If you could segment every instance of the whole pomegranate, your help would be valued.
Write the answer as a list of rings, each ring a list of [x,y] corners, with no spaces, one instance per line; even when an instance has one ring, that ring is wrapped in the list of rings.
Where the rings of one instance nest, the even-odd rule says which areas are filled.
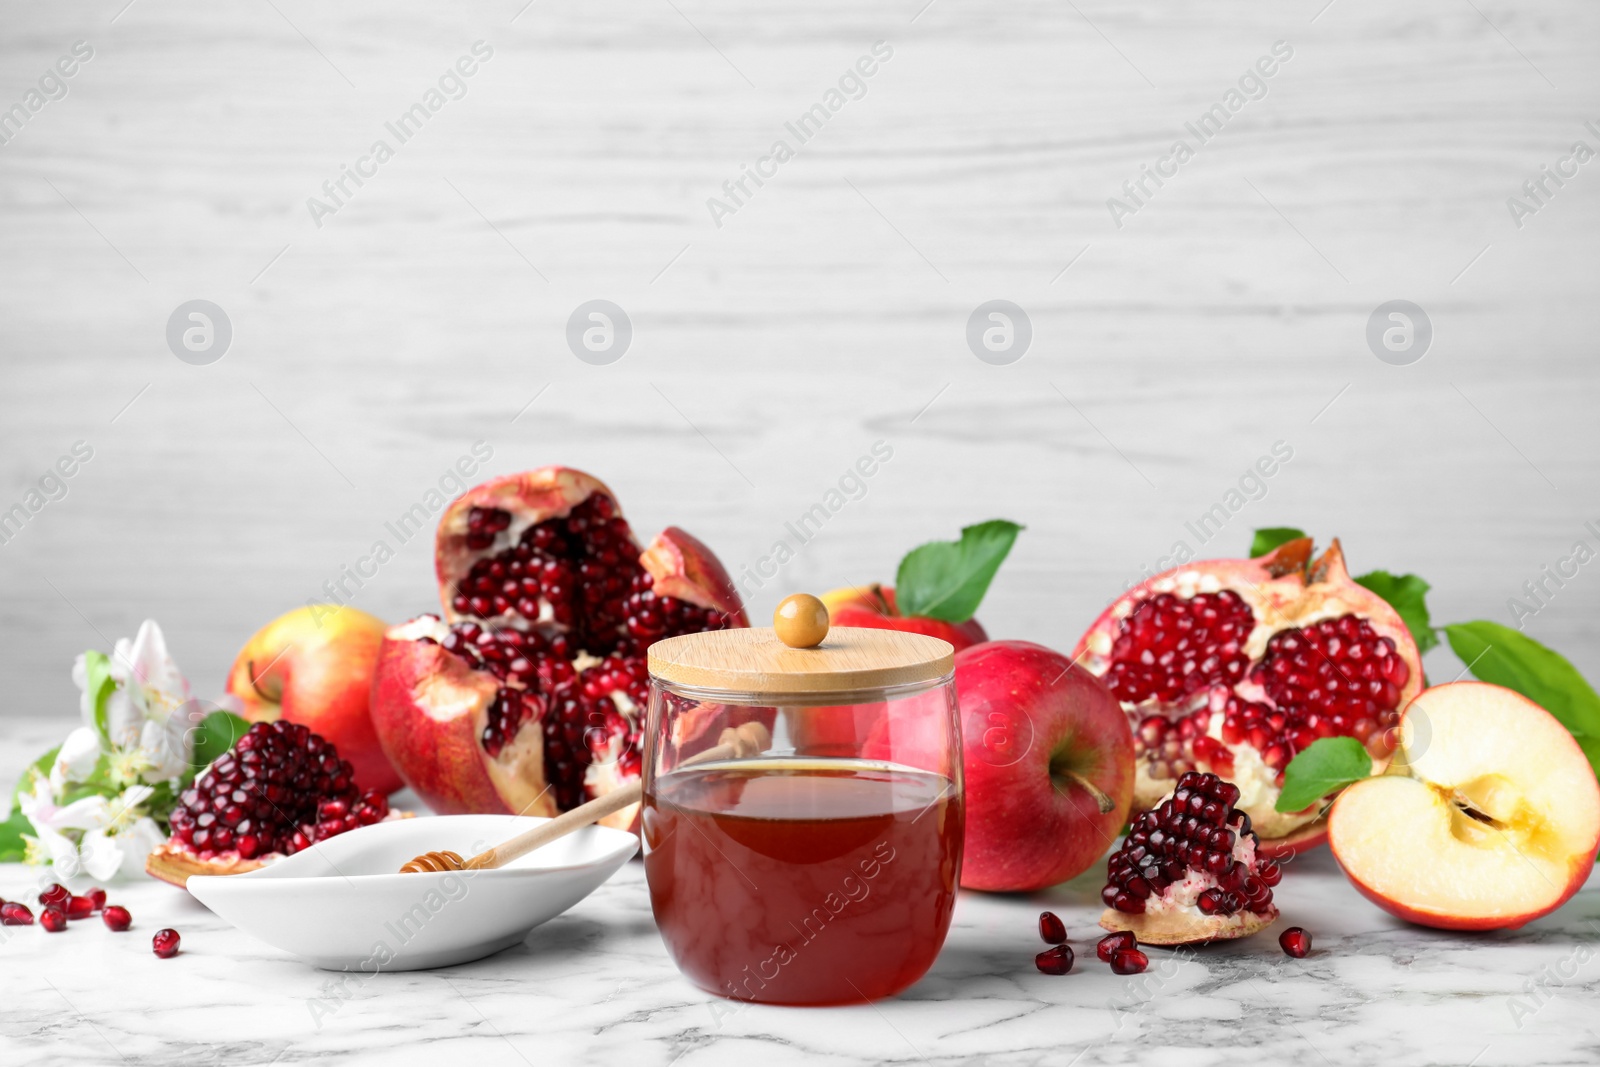
[[[1275,811],[1286,765],[1298,752],[1319,738],[1350,735],[1365,743],[1380,770],[1395,747],[1391,732],[1403,707],[1423,688],[1420,655],[1403,620],[1385,600],[1350,579],[1338,540],[1313,561],[1311,539],[1301,537],[1258,559],[1199,561],[1157,575],[1118,598],[1082,636],[1073,658],[1107,683],[1131,719],[1137,757],[1135,810],[1150,810],[1187,770],[1211,772],[1239,787],[1238,808],[1249,814],[1265,855],[1282,856],[1322,842],[1327,833],[1316,806],[1295,814]]]
[[[749,625],[726,569],[700,541],[671,526],[642,550],[608,487],[585,472],[554,466],[493,479],[468,491],[447,509],[438,526],[435,562],[444,609],[390,629],[381,648],[370,708],[383,748],[403,779],[437,812],[554,815],[639,777],[648,682],[645,649],[661,637]],[[709,733],[739,722],[708,704],[706,721],[690,728]],[[632,825],[635,805],[607,818],[613,826]]]

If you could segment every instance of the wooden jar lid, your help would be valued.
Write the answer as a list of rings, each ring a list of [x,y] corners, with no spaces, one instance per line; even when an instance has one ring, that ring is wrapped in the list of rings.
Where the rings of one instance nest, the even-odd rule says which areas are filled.
[[[685,688],[779,695],[858,693],[867,690],[935,682],[953,672],[954,648],[948,642],[924,635],[876,628],[834,627],[816,647],[792,648],[780,641],[772,627],[712,631],[673,637],[652,644],[648,650],[648,669],[653,678]]]

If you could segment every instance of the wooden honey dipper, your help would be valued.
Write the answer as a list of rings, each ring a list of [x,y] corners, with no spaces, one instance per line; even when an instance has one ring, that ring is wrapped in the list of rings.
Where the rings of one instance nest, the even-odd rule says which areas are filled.
[[[636,780],[630,784],[580,806],[466,860],[453,851],[433,851],[416,857],[400,868],[400,873],[441,872],[498,868],[548,843],[593,823],[642,799],[642,782]],[[768,728],[758,722],[750,722],[735,728],[723,729],[717,746],[684,761],[684,766],[721,760],[749,758],[765,751],[772,744]]]

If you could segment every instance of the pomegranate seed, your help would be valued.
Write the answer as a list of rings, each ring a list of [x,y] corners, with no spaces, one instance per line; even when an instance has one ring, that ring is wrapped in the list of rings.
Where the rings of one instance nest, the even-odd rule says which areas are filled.
[[[1319,738],[1353,736],[1384,757],[1395,747],[1390,732],[1398,721],[1401,694],[1414,672],[1391,638],[1380,634],[1368,619],[1348,614],[1278,631],[1269,637],[1259,659],[1252,662],[1245,647],[1258,622],[1253,609],[1235,590],[1225,589],[1184,597],[1172,591],[1146,594],[1117,622],[1103,677],[1117,697],[1135,709],[1135,749],[1151,778],[1168,779],[1197,768],[1231,776],[1235,758],[1227,746],[1249,744],[1278,776],[1296,755]],[[1258,700],[1241,698],[1236,687],[1251,682]]]
[[[171,958],[179,952],[180,935],[175,929],[165,928],[156,933],[152,940],[152,947],[154,954],[161,958]]]
[[[1071,970],[1074,960],[1073,950],[1067,945],[1059,944],[1037,954],[1035,960],[1037,969],[1042,973],[1054,975],[1065,975]]]
[[[1049,944],[1060,945],[1066,941],[1067,935],[1064,924],[1060,918],[1050,911],[1040,913],[1039,920],[1039,932],[1042,940]]]
[[[1279,938],[1279,943],[1284,952],[1289,956],[1295,958],[1305,958],[1310,952],[1312,939],[1310,934],[1301,927],[1291,927],[1283,932]]]
[[[1174,792],[1153,809],[1136,817],[1121,847],[1109,859],[1102,899],[1110,909],[1128,914],[1143,914],[1150,899],[1166,900],[1174,884],[1199,876],[1202,884],[1194,902],[1201,915],[1225,917],[1244,911],[1270,915],[1272,898],[1270,886],[1278,876],[1277,866],[1249,846],[1259,846],[1247,814],[1229,806],[1241,796],[1238,787],[1213,774],[1191,771],[1180,776]],[[1239,857],[1253,854],[1253,867],[1246,867]]]
[[[1097,944],[1096,953],[1099,959],[1104,962],[1110,962],[1116,952],[1136,948],[1137,944],[1135,935],[1127,930],[1110,934],[1100,939]]]
[[[68,921],[67,913],[57,906],[48,906],[43,909],[39,918],[40,925],[49,932],[59,932],[66,929]]]
[[[115,932],[127,931],[131,924],[131,916],[127,909],[118,905],[108,905],[102,911],[102,920],[108,928]]]
[[[289,853],[310,846],[301,827],[315,825],[320,808],[344,815],[359,799],[350,763],[340,758],[335,746],[303,725],[280,720],[252,725],[230,753],[222,755],[181,797],[171,817],[173,841],[202,858],[236,851],[244,860],[276,852]]]
[[[67,903],[66,914],[69,919],[75,920],[89,917],[95,911],[93,902],[88,896],[71,896]]]
[[[31,925],[34,921],[33,912],[26,906],[17,902],[9,902],[0,907],[0,924],[9,926],[18,925]]]
[[[1112,971],[1119,975],[1130,975],[1144,972],[1148,966],[1148,958],[1145,953],[1137,949],[1123,949],[1114,953],[1110,962]]]
[[[39,902],[42,907],[65,907],[72,894],[65,887],[58,883],[52,883],[39,893]]]
[[[728,627],[729,620],[717,611],[658,594],[628,525],[609,496],[594,493],[567,514],[518,529],[516,536],[495,536],[512,528],[517,516],[503,508],[483,507],[468,511],[466,545],[477,553],[451,600],[456,613],[480,616],[456,622],[438,643],[470,667],[490,674],[501,684],[489,704],[479,742],[488,757],[499,757],[510,745],[543,745],[543,766],[558,808],[567,811],[588,799],[585,781],[590,765],[614,762],[623,778],[638,775],[644,715],[619,715],[617,697],[641,709],[648,704],[649,688],[644,649],[661,638]],[[364,797],[365,806],[353,809],[359,824],[379,821],[387,812],[387,805]],[[580,672],[573,667],[573,657],[584,653],[598,661]],[[490,616],[497,621],[491,628],[481,622]]]
[[[107,897],[106,890],[97,887],[91,889],[85,894],[90,900],[95,911],[99,911],[104,908]]]

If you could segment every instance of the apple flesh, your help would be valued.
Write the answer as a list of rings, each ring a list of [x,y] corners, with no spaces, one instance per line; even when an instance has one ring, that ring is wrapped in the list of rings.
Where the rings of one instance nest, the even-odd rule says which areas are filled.
[[[269,722],[281,719],[302,724],[332,743],[343,758],[350,760],[359,787],[393,793],[404,784],[383,750],[369,711],[369,698],[387,623],[354,608],[313,605],[287,612],[255,633],[240,651],[230,671],[225,689],[243,704],[243,717],[252,722]]]
[[[1058,883],[1086,871],[1112,846],[1126,820],[1134,796],[1135,768],[1133,739],[1126,715],[1106,685],[1059,653],[1028,641],[998,641],[973,645],[955,656],[955,678],[962,719],[966,811],[965,846],[961,885],[988,891],[1029,891]]]
[[[1427,927],[1470,930],[1513,928],[1551,912],[1571,897],[1587,880],[1600,842],[1600,786],[1586,757],[1569,732],[1551,714],[1515,692],[1481,682],[1455,682],[1423,691],[1406,709],[1400,723],[1400,746],[1389,774],[1357,782],[1338,796],[1329,817],[1329,843],[1337,861],[1361,893],[1395,916]]]
[[[945,640],[958,652],[966,648],[988,640],[987,634],[975,618],[957,624],[929,617],[900,615],[897,611],[894,588],[875,584],[864,587],[849,586],[830,591],[820,598],[828,609],[831,626],[881,628],[921,634]]]

